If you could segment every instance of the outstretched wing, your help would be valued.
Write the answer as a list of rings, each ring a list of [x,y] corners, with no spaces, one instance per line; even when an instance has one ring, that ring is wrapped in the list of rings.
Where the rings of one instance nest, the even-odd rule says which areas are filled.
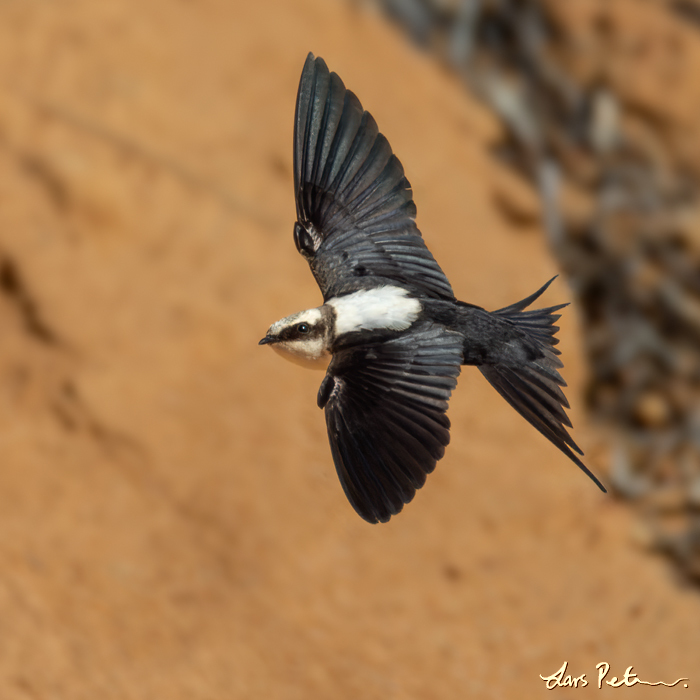
[[[416,330],[385,342],[347,349],[335,354],[319,392],[318,403],[325,411],[330,446],[338,475],[349,501],[361,517],[371,523],[386,522],[409,502],[442,457],[449,440],[450,422],[446,415],[449,397],[456,385],[462,356],[462,337],[427,322]]]
[[[348,91],[337,74],[330,73],[324,61],[309,54],[302,73],[296,104],[294,144],[294,179],[297,214],[294,235],[297,248],[308,261],[325,300],[354,291],[369,284],[398,284],[420,294],[435,298],[454,298],[449,282],[426,246],[415,223],[416,210],[409,183],[386,138],[379,132],[375,121],[352,92]]]

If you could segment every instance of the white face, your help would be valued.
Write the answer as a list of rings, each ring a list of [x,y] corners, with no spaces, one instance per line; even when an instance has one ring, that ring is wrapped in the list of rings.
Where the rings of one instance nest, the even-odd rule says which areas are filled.
[[[287,359],[303,366],[311,368],[326,369],[330,356],[327,349],[327,336],[324,317],[319,308],[315,308],[293,314],[273,324],[268,331],[266,338],[270,338],[268,342],[274,350]]]

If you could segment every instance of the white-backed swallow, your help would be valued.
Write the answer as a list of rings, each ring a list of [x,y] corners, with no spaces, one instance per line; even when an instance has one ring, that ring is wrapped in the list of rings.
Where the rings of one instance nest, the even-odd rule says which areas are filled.
[[[259,344],[268,344],[301,364],[329,366],[318,393],[318,406],[324,408],[331,451],[343,489],[358,514],[370,523],[386,522],[408,503],[444,454],[449,438],[448,402],[462,365],[475,365],[504,399],[578,466],[604,491],[604,487],[577,456],[583,454],[565,428],[572,425],[563,408],[570,406],[564,394],[555,323],[562,305],[525,311],[547,288],[552,280],[526,299],[494,312],[457,300],[445,275],[429,251],[415,223],[416,209],[402,166],[370,114],[321,59],[309,54],[302,72],[296,104],[294,143],[294,185],[297,215],[293,236],[298,250],[307,261],[323,295],[324,305],[289,316],[273,324]]]

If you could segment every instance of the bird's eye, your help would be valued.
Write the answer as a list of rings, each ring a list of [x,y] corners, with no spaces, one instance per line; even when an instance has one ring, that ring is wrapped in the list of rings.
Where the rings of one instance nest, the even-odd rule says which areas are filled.
[[[307,333],[309,332],[309,328],[308,324],[304,323],[300,323],[297,327],[297,331],[300,333]]]

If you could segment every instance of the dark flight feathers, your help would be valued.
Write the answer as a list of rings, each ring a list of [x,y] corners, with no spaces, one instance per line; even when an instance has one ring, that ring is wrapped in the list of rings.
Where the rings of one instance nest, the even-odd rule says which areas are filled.
[[[425,244],[415,222],[416,209],[409,183],[386,138],[379,132],[375,121],[352,92],[348,91],[336,73],[330,73],[323,59],[308,55],[302,74],[296,104],[294,144],[294,181],[298,222],[295,228],[295,242],[300,253],[306,258],[326,300],[372,285],[398,284],[419,294],[434,298],[454,299],[449,282]]]
[[[359,346],[335,354],[319,394],[319,405],[324,405],[330,445],[339,478],[348,499],[360,516],[371,523],[386,522],[409,502],[442,457],[449,440],[450,423],[446,413],[451,392],[455,388],[462,358],[462,338],[428,322],[416,330],[388,341]]]

